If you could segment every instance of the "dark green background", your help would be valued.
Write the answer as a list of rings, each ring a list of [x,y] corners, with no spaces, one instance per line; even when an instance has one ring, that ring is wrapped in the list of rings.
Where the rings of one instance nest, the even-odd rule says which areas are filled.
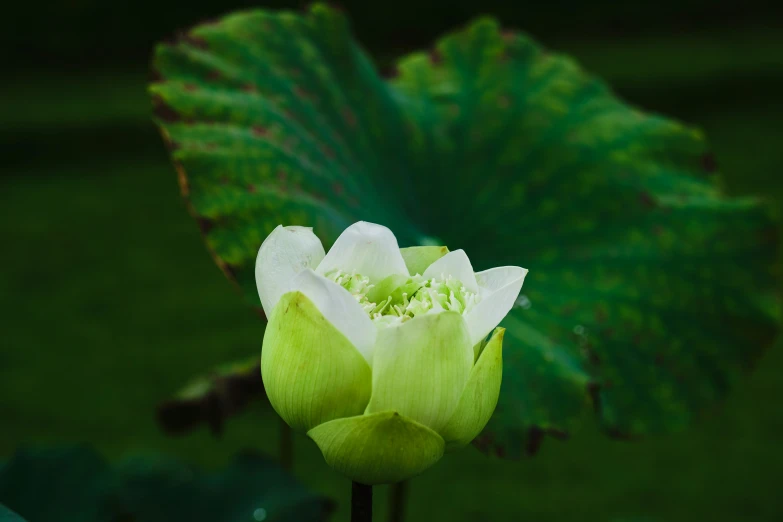
[[[204,430],[176,440],[164,437],[154,423],[154,406],[192,376],[218,363],[258,352],[262,327],[211,261],[179,196],[174,173],[149,114],[146,65],[153,43],[177,29],[252,2],[169,2],[145,0],[126,5],[88,0],[75,0],[52,6],[16,5],[6,17],[2,49],[5,82],[0,82],[0,218],[0,318],[0,459],[22,444],[88,441],[113,458],[148,449],[164,450],[206,465],[223,465],[238,448],[251,447],[275,453],[278,425],[274,413],[260,403],[229,424],[224,439],[217,442]],[[705,129],[714,146],[729,193],[768,195],[780,208],[783,194],[783,10],[754,1],[733,5],[691,0],[617,6],[612,2],[410,1],[343,3],[359,37],[383,63],[397,53],[428,45],[438,34],[481,13],[495,13],[505,25],[526,30],[553,49],[575,55],[586,68],[608,79],[622,97],[647,110],[668,114]],[[782,520],[783,443],[783,353],[779,342],[725,405],[716,406],[689,432],[635,442],[612,441],[599,434],[590,418],[570,442],[546,441],[538,457],[518,462],[490,460],[472,449],[450,456],[412,483],[409,520],[621,520],[645,517],[662,521],[719,520]],[[341,502],[337,518],[345,521],[349,485],[324,464],[313,443],[298,437],[295,472],[302,481]],[[385,495],[379,492],[376,507],[380,518]]]

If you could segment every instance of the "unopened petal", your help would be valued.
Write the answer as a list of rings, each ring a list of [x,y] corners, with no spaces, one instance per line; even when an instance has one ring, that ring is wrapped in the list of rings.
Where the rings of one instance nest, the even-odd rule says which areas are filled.
[[[419,474],[434,464],[442,457],[444,450],[444,441],[436,432],[393,411],[388,411],[334,420],[316,427],[308,432],[308,436],[315,441],[329,465],[353,481],[369,485],[393,483],[405,480]]]
[[[426,278],[435,278],[440,279],[447,276],[451,276],[461,282],[465,288],[471,292],[478,293],[479,289],[469,258],[464,251],[461,249],[446,254],[431,264],[425,271],[423,275]]]
[[[346,337],[334,327],[305,294],[297,291],[284,294],[273,311],[265,332],[262,350],[261,367],[264,386],[270,402],[279,415],[294,429],[305,432],[316,426],[334,419],[361,414],[368,403],[371,391],[371,370],[365,359]]]
[[[303,270],[308,268],[313,269],[323,260],[325,253],[322,244],[311,228],[295,226],[284,227],[279,225],[264,241],[258,251],[255,268],[255,276],[260,299],[265,314],[269,317],[275,305],[282,295],[288,291],[291,282],[295,276]]]
[[[477,343],[487,336],[509,312],[518,296],[528,270],[522,268],[509,266],[510,267],[500,267],[477,273],[476,278],[480,287],[480,301],[467,313],[465,317],[473,344]]]
[[[458,403],[473,364],[473,346],[470,342],[468,331],[462,316],[455,312],[440,312],[417,316],[398,325],[379,329],[373,363],[373,393],[367,408],[367,413],[393,410],[436,431],[447,423]]]
[[[439,432],[446,442],[448,452],[468,444],[482,431],[491,417],[497,404],[502,380],[502,345],[505,329],[497,328],[481,353],[472,371],[457,407],[447,425]]]
[[[447,246],[417,246],[399,249],[411,276],[412,275],[419,274],[423,274],[429,266],[449,252]]]
[[[375,343],[377,330],[368,315],[351,293],[336,283],[308,269],[301,272],[293,281],[290,289],[300,291],[309,298],[321,313],[338,331],[342,333],[365,358],[372,366],[373,351]]]
[[[366,222],[357,222],[346,229],[339,237],[316,269],[317,274],[325,275],[334,270],[353,271],[370,278],[373,283],[377,282],[392,274],[410,275],[408,271],[394,235],[387,227]]]

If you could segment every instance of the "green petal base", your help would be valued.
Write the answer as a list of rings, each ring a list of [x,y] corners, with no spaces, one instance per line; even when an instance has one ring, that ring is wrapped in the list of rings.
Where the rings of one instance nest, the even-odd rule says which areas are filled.
[[[266,393],[274,409],[294,430],[305,432],[327,421],[357,415],[363,412],[370,398],[371,386],[371,370],[365,359],[342,333],[334,327],[305,295],[298,291],[285,294],[274,308],[265,332],[261,357],[261,372]]]
[[[479,355],[456,409],[446,427],[439,431],[446,442],[446,451],[453,451],[470,443],[484,428],[495,410],[499,396],[502,378],[502,347],[505,329],[499,326],[494,331],[491,337]]]
[[[308,432],[308,436],[315,441],[329,465],[353,481],[369,485],[395,483],[420,474],[438,461],[444,455],[445,441],[433,430],[393,411],[386,411],[367,415],[338,419],[319,425]]]

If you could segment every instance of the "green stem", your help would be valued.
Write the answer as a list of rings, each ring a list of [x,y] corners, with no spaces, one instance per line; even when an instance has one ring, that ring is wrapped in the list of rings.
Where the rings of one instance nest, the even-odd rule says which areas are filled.
[[[280,463],[283,468],[290,471],[293,463],[293,448],[292,431],[286,422],[280,419],[280,430],[279,453]]]
[[[405,514],[405,509],[408,490],[408,482],[406,481],[391,484],[388,522],[403,522]]]
[[[351,522],[372,522],[372,486],[361,484],[356,482],[352,482],[351,511]]]

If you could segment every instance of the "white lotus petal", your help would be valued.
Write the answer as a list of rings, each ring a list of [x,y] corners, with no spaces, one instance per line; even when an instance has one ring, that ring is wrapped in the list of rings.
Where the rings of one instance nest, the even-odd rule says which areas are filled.
[[[328,321],[348,339],[372,366],[372,356],[376,338],[377,330],[368,315],[350,292],[336,283],[316,273],[308,268],[297,275],[287,291],[299,291],[309,298]]]
[[[464,250],[461,249],[448,253],[430,265],[425,271],[423,275],[426,279],[433,278],[441,278],[445,276],[451,276],[461,282],[467,290],[478,294],[479,289],[473,269],[469,259]]]
[[[370,278],[371,282],[375,283],[390,275],[395,274],[409,275],[405,262],[400,252],[397,241],[392,231],[383,226],[366,222],[357,222],[346,229],[338,238],[316,270],[318,274],[324,275],[333,270],[338,269],[349,272],[354,271]]]
[[[475,275],[480,291],[480,296],[488,295],[498,290],[512,282],[521,278],[523,282],[529,270],[515,266],[502,266],[476,273]]]
[[[295,226],[284,227],[279,224],[264,241],[258,251],[255,268],[255,276],[260,299],[265,314],[269,317],[275,305],[283,294],[288,291],[290,283],[296,275],[306,268],[314,269],[323,259],[325,254],[323,246],[317,236],[312,232],[312,228]]]
[[[488,335],[509,312],[518,296],[528,271],[522,267],[500,267],[476,273],[476,278],[480,287],[481,299],[465,317],[471,337],[471,341],[476,344]]]

